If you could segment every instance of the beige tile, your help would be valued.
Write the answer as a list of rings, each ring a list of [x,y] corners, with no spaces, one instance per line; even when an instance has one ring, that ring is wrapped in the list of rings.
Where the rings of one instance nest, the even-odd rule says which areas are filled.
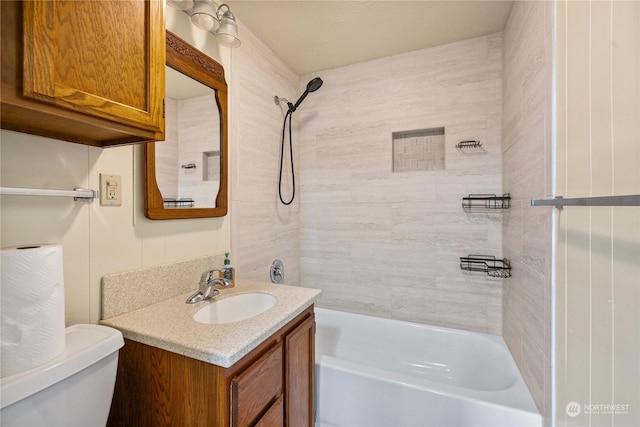
[[[243,27],[243,48],[232,55],[232,77],[230,81],[230,95],[233,100],[234,112],[231,117],[232,152],[231,209],[231,219],[223,224],[231,229],[234,262],[239,277],[265,281],[269,281],[269,267],[274,259],[279,258],[285,263],[285,284],[300,285],[298,230],[300,210],[302,171],[299,145],[302,141],[298,132],[299,123],[305,120],[302,108],[293,120],[294,162],[296,173],[296,198],[291,206],[282,206],[278,200],[278,168],[280,156],[280,147],[284,110],[273,103],[274,95],[286,98],[293,102],[299,94],[300,78],[261,41],[254,36],[248,29]],[[289,198],[291,185],[288,144],[286,145],[283,180],[283,197]],[[305,108],[317,98],[319,92],[305,101]]]
[[[300,129],[303,170],[301,217],[301,272],[304,286],[323,287],[322,302],[334,308],[495,333],[501,332],[500,284],[487,284],[484,277],[463,278],[457,259],[471,249],[501,251],[500,217],[491,215],[469,216],[461,209],[461,197],[471,192],[501,191],[500,133],[500,120],[491,120],[491,137],[487,129],[489,112],[499,116],[501,109],[501,38],[499,34],[374,61],[319,73],[328,85],[326,95],[341,98],[337,114],[327,114],[321,105],[310,103],[304,108],[319,108]],[[409,167],[445,156],[444,170],[392,173],[392,133],[445,127],[444,151],[423,151],[409,160]],[[472,136],[486,140],[489,155],[471,158],[461,156],[454,148],[457,138],[468,139]],[[419,142],[413,138],[408,142],[412,150]],[[388,300],[370,294],[379,290]],[[460,288],[455,279],[469,284]],[[392,92],[379,87],[394,87]],[[489,286],[479,291],[478,284]],[[318,97],[318,103],[329,100]]]
[[[514,307],[523,326],[523,331],[526,331],[526,340],[529,346],[537,349],[542,352],[545,348],[545,344],[544,293],[545,287],[544,276],[534,270],[530,269],[527,265],[514,261],[512,265],[513,269],[512,273],[518,275],[514,280],[516,287],[514,298]]]
[[[552,232],[549,221],[550,214],[549,209],[541,209],[538,207],[531,207],[527,200],[523,202],[523,217],[522,252],[521,254],[523,262],[536,272],[543,275],[547,272],[546,267],[546,262],[548,258],[550,245],[549,237]]]
[[[524,242],[523,239],[523,200],[517,200],[511,199],[510,209],[503,211],[503,222],[502,239],[504,255],[511,259],[522,259]]]
[[[554,374],[552,364],[548,359],[545,359],[544,368],[545,372],[544,373],[545,377],[544,384],[544,405],[542,410],[540,411],[542,416],[543,426],[548,427],[553,426],[553,405],[554,395],[552,391],[553,383],[554,380],[553,377]]]
[[[512,260],[512,277],[505,283],[503,295],[503,334],[535,401],[543,416],[551,416],[545,403],[552,383],[545,380],[546,361],[551,359],[550,332],[551,307],[550,265],[551,245],[547,237],[551,232],[551,209],[530,208],[530,198],[549,195],[548,178],[551,166],[549,129],[551,84],[547,77],[551,69],[551,62],[548,56],[552,41],[543,34],[548,19],[545,2],[517,2],[512,9],[504,31],[503,69],[502,140],[503,159],[502,166],[503,191],[511,193],[511,207],[503,216],[502,242],[504,255]]]
[[[525,336],[522,323],[518,317],[514,307],[508,295],[511,287],[507,284],[504,288],[503,295],[504,295],[503,314],[503,328],[502,335],[508,347],[510,352],[519,367],[522,363],[523,352],[522,347]]]
[[[520,371],[532,397],[539,411],[544,411],[545,385],[545,359],[541,349],[529,347],[526,341],[524,341],[521,363],[519,366]]]
[[[435,288],[435,279],[430,280],[420,277],[402,277],[402,279],[396,281],[393,287],[387,291],[391,300],[392,308],[391,315],[396,319],[433,325],[441,324],[441,317],[437,310],[433,299],[438,296],[438,292]]]
[[[293,285],[299,285],[299,253],[297,221],[290,218],[279,216],[273,208],[260,202],[234,202],[232,207],[235,214],[235,221],[233,221],[234,234],[233,252],[239,277],[260,280],[269,280],[269,268],[274,259],[278,258],[285,262],[285,283]],[[294,210],[294,216],[297,220],[298,211]],[[271,226],[265,227],[265,223]]]

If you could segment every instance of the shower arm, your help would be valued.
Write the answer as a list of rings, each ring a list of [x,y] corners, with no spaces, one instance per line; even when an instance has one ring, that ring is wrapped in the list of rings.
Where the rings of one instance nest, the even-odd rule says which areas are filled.
[[[307,84],[306,88],[295,104],[293,104],[284,98],[280,98],[276,95],[274,98],[274,102],[279,106],[281,101],[286,101],[288,106],[289,113],[295,112],[299,106],[309,94],[318,90],[323,84],[322,78],[316,77]]]
[[[276,96],[274,96],[274,102],[276,105],[280,105],[280,102],[284,101],[285,102],[288,104],[289,104],[289,102],[286,98],[280,97]]]

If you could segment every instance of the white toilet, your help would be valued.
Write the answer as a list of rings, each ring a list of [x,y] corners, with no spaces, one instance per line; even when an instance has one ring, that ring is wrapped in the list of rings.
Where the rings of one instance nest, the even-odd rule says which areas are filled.
[[[66,328],[66,343],[64,353],[51,362],[37,368],[0,379],[0,422],[3,427],[18,426],[61,426],[104,427],[107,421],[115,384],[119,350],[124,344],[122,335],[118,330],[100,325],[81,324]]]

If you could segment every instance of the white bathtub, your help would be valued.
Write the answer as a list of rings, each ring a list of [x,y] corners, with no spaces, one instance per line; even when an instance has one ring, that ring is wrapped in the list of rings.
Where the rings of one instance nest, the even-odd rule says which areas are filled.
[[[317,427],[364,427],[387,426],[399,427],[456,426],[542,426],[541,417],[502,338],[490,335],[316,308],[316,371]]]

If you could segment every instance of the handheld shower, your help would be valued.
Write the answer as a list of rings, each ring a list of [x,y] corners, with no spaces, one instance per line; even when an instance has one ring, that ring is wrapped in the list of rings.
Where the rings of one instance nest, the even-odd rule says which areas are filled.
[[[274,101],[278,106],[282,100],[287,102],[288,110],[285,115],[282,132],[281,149],[280,164],[278,188],[278,192],[280,200],[284,205],[288,205],[293,202],[295,195],[295,177],[293,161],[291,129],[291,119],[292,115],[297,109],[307,96],[309,93],[317,91],[322,86],[323,82],[321,78],[316,77],[309,82],[305,90],[298,100],[293,104],[284,98],[281,98],[277,96],[274,97]],[[287,121],[289,118],[289,145],[292,181],[292,194],[290,200],[285,201],[282,196],[282,179],[285,137],[285,132]]]
[[[321,78],[317,77],[309,82],[305,90],[298,100],[297,100],[295,104],[291,104],[290,102],[286,102],[289,108],[289,112],[295,112],[296,110],[309,93],[314,92],[322,86],[323,82]]]

